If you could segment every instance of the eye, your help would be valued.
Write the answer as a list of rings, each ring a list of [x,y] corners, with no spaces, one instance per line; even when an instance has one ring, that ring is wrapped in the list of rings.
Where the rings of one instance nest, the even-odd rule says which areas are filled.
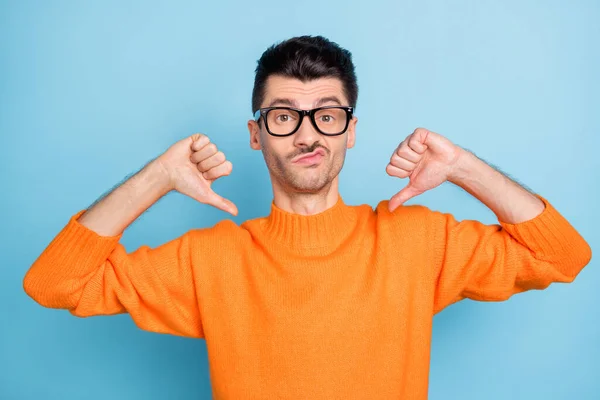
[[[326,123],[332,122],[335,118],[331,115],[323,115],[318,118],[323,122]]]
[[[269,113],[268,116],[269,121],[278,124],[287,124],[293,121],[297,120],[297,115],[291,110],[280,109],[276,109]]]

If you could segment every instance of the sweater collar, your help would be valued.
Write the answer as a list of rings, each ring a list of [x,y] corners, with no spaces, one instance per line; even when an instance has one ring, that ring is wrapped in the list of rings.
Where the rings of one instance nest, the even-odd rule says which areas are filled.
[[[345,204],[340,195],[337,201],[332,207],[320,213],[312,215],[303,215],[288,212],[278,207],[272,201],[270,215],[264,219],[263,228],[264,232],[269,239],[296,250],[306,250],[311,249],[332,250],[338,247],[351,233],[355,227],[357,219],[357,214],[355,208]]]

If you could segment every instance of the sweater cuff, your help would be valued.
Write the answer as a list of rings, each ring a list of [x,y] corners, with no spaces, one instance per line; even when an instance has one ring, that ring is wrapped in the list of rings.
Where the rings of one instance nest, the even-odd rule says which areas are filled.
[[[533,251],[538,259],[556,260],[557,256],[560,258],[566,256],[570,258],[573,256],[582,256],[585,258],[591,251],[588,245],[583,238],[576,230],[550,203],[547,199],[539,195],[535,194],[545,205],[545,209],[537,216],[532,219],[522,222],[514,224],[499,221],[500,225],[514,238],[520,243]]]
[[[122,233],[115,236],[102,236],[80,223],[77,219],[86,211],[85,209],[78,212],[70,218],[67,224],[59,233],[48,247],[47,253],[50,259],[58,261],[70,267],[64,269],[56,268],[56,271],[64,270],[71,278],[77,276],[83,276],[106,260],[121,239]]]

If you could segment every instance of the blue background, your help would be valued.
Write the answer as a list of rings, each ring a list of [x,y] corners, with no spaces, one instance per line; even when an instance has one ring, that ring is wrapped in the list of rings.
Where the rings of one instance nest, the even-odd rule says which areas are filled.
[[[207,133],[235,165],[231,176],[216,182],[215,191],[233,200],[241,210],[236,222],[268,214],[272,194],[262,154],[250,150],[246,121],[251,115],[250,98],[256,61],[270,44],[299,34],[322,34],[353,52],[359,84],[357,147],[349,151],[341,179],[341,193],[347,204],[375,204],[399,191],[407,182],[387,175],[384,169],[395,146],[417,127],[424,126],[467,148],[550,200],[588,240],[594,252],[599,250],[598,218],[600,123],[600,57],[600,3],[593,1],[453,1],[286,2],[265,0],[260,2],[0,1],[0,213],[0,265],[0,399],[209,399],[210,387],[205,341],[141,332],[126,315],[82,319],[37,305],[22,290],[22,279],[28,268],[69,218],[181,138],[195,132]],[[600,399],[600,301],[598,260],[596,256],[571,285],[555,284],[544,291],[526,292],[501,303],[480,303],[467,300],[452,306],[435,317],[430,381],[430,399]],[[209,226],[229,215],[174,192],[158,202],[126,231],[122,241],[130,251],[143,244],[158,245],[195,227]],[[409,201],[452,213],[458,218],[496,223],[494,215],[473,197],[449,183]]]

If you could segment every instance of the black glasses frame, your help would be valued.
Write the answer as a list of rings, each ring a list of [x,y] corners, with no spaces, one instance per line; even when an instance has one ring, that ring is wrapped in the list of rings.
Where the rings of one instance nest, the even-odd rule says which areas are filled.
[[[291,107],[276,106],[274,107],[261,108],[255,112],[255,119],[257,123],[262,116],[267,131],[271,136],[284,137],[292,135],[300,128],[305,116],[308,116],[314,128],[321,134],[328,136],[337,136],[345,133],[348,127],[354,111],[354,108],[349,106],[326,106],[308,110],[304,110]],[[299,113],[300,117],[296,126],[289,134],[274,134],[269,128],[267,120],[267,115],[270,110],[282,109],[294,111]],[[346,123],[344,128],[341,132],[332,134],[330,133],[326,133],[320,130],[315,120],[315,113],[324,109],[340,109],[346,111]]]

